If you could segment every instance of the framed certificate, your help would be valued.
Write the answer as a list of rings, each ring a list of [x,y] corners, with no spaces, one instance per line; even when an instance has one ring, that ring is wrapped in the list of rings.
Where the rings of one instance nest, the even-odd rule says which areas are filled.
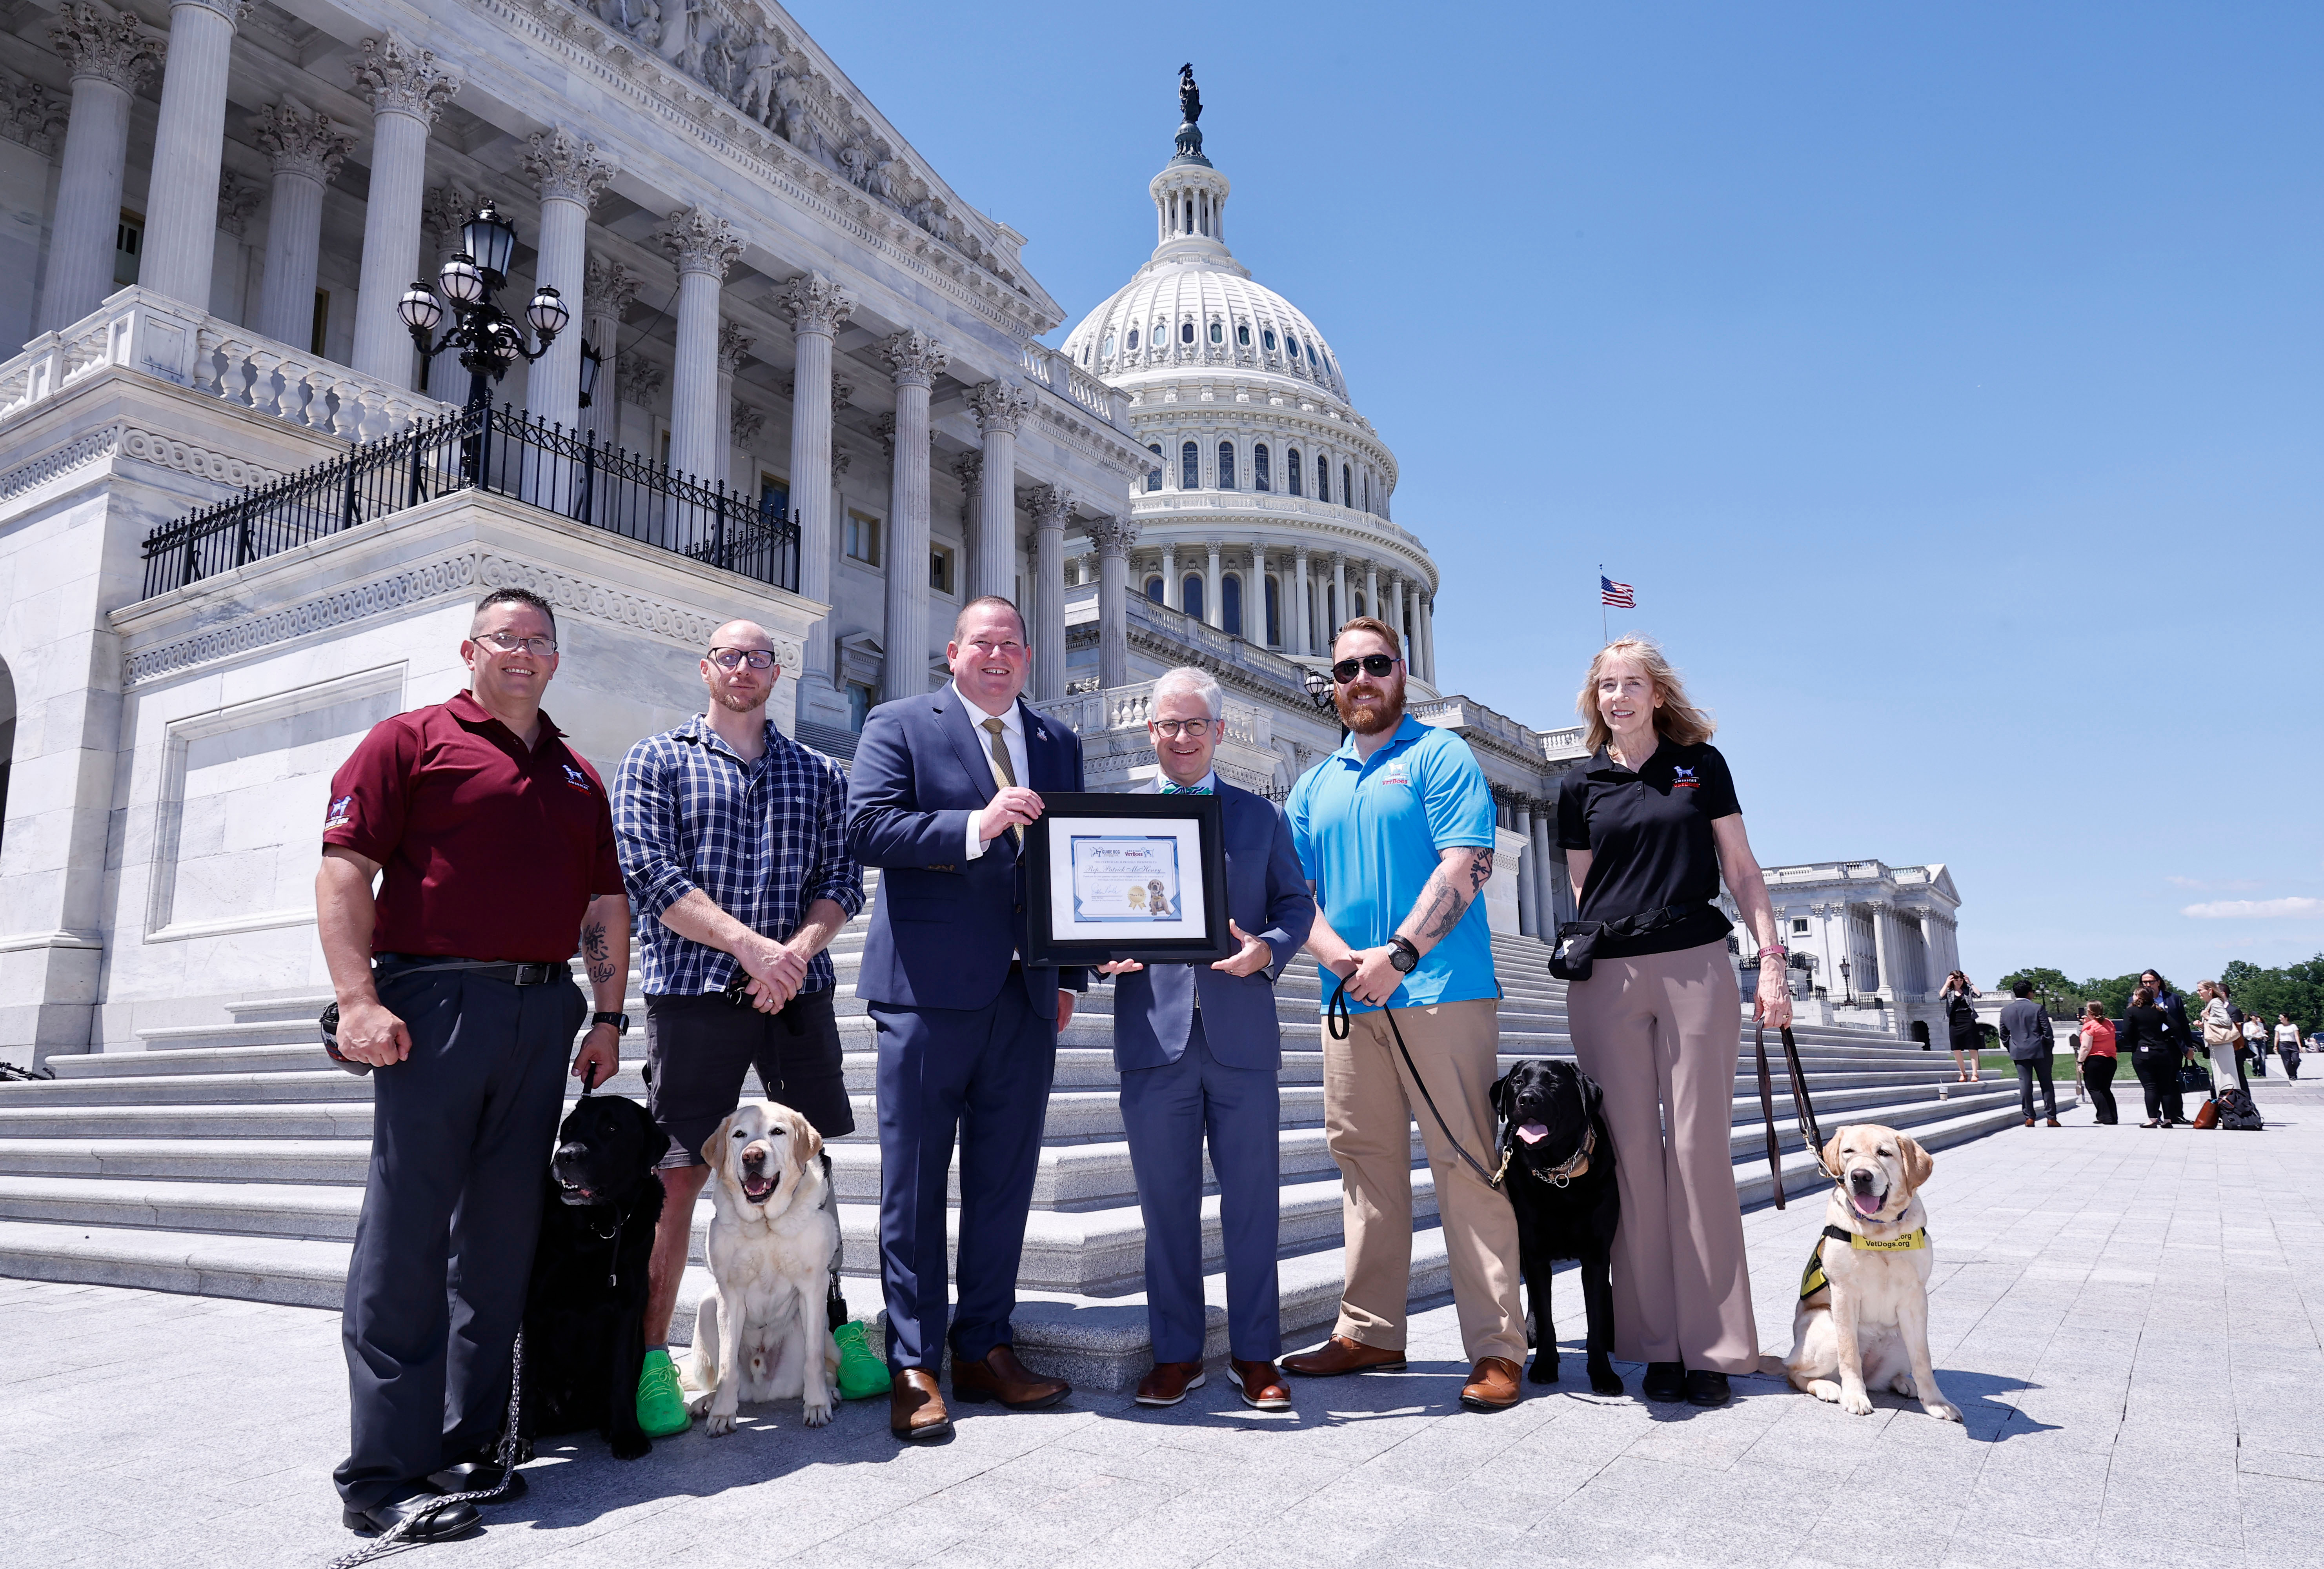
[[[1047,792],[1042,817],[1026,829],[1028,964],[1084,966],[1118,958],[1166,963],[1205,963],[1229,956],[1240,947],[1228,934],[1222,807],[1216,796]]]

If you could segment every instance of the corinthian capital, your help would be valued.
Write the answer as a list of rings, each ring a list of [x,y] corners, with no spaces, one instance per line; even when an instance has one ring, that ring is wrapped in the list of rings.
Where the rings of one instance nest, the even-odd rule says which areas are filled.
[[[716,349],[716,363],[719,373],[731,375],[738,369],[740,359],[753,346],[755,339],[744,335],[738,324],[730,321],[721,323]]]
[[[982,429],[988,434],[998,433],[1014,434],[1022,420],[1029,413],[1032,401],[1028,392],[998,378],[976,384],[968,390],[967,401]]]
[[[537,182],[542,200],[565,199],[590,208],[616,172],[617,167],[601,155],[596,145],[561,127],[532,136],[523,166]]]
[[[796,332],[830,335],[851,316],[856,302],[835,281],[811,271],[789,281],[779,300],[780,309],[791,319]]]
[[[917,329],[905,329],[886,339],[881,346],[881,352],[893,367],[897,385],[933,386],[934,378],[948,365],[948,353],[940,343]]]
[[[1044,484],[1032,488],[1030,510],[1034,512],[1038,526],[1044,528],[1062,528],[1072,514],[1075,498],[1069,490],[1054,485]]]
[[[335,178],[355,144],[355,137],[342,131],[321,111],[310,111],[293,100],[263,107],[253,118],[253,142],[270,155],[274,174],[299,173],[327,186]]]
[[[698,206],[672,213],[655,235],[666,252],[675,259],[680,274],[703,273],[723,280],[744,246],[730,223]]]
[[[72,78],[101,80],[132,93],[161,61],[166,51],[163,42],[130,13],[109,14],[92,5],[65,5],[51,32],[51,42],[70,65]]]
[[[1139,532],[1138,523],[1127,517],[1114,516],[1085,521],[1084,528],[1102,559],[1122,557],[1134,546]]]
[[[410,49],[392,37],[364,40],[363,58],[351,68],[355,88],[369,99],[375,113],[401,112],[432,125],[445,104],[456,93],[463,83],[458,74],[439,64],[433,51]]]
[[[735,399],[731,404],[730,425],[733,446],[747,451],[757,439],[764,425],[765,411],[756,405]]]
[[[590,310],[611,316],[616,322],[623,315],[643,281],[620,263],[609,262],[600,255],[593,254],[587,258],[585,270],[585,299]]]
[[[256,187],[246,183],[230,171],[222,171],[219,183],[218,227],[238,238],[244,234],[247,222],[262,201],[263,193]]]

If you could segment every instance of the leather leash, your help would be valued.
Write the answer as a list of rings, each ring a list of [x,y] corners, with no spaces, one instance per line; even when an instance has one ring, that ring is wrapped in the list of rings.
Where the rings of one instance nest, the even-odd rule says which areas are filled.
[[[1775,1207],[1781,1211],[1786,1206],[1786,1197],[1780,1168],[1780,1154],[1772,1106],[1772,1090],[1770,1070],[1764,1038],[1764,1023],[1755,1027],[1757,1080],[1765,1128],[1766,1154],[1770,1169]]]
[[[1513,1154],[1513,1147],[1505,1153],[1500,1174],[1490,1173],[1453,1135],[1406,1048],[1392,1009],[1383,1006],[1379,1011],[1386,1016],[1400,1056],[1431,1112],[1450,1144],[1471,1169],[1491,1187],[1500,1188]],[[1333,1039],[1346,1040],[1351,1033],[1351,1013],[1345,995],[1347,982],[1342,978],[1326,1010],[1326,1024]]]

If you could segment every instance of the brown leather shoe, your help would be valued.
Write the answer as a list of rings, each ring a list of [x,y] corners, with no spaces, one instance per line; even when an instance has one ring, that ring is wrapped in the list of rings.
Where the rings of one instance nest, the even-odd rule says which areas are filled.
[[[907,1368],[896,1373],[891,1383],[890,1427],[895,1437],[905,1442],[919,1442],[948,1437],[953,1426],[935,1374],[923,1368]]]
[[[2030,1128],[2036,1126],[2036,1121],[2033,1116],[2028,1116],[2024,1119],[2024,1127]]]
[[[1268,1411],[1289,1410],[1292,1406],[1291,1398],[1273,1362],[1229,1359],[1228,1378],[1240,1393],[1245,1404],[1254,1408]]]
[[[1282,1359],[1280,1366],[1286,1372],[1310,1377],[1326,1377],[1374,1371],[1402,1371],[1406,1368],[1406,1353],[1401,1350],[1390,1350],[1371,1346],[1335,1334],[1315,1351]]]
[[[2062,1127],[2061,1121],[2055,1117],[2047,1118],[2046,1126],[2053,1128]]]
[[[1519,1397],[1519,1369],[1517,1363],[1502,1357],[1484,1357],[1476,1362],[1460,1395],[1462,1405],[1472,1410],[1488,1411],[1506,1409],[1517,1403]]]
[[[1012,1347],[1006,1343],[995,1346],[981,1361],[968,1361],[955,1355],[951,1370],[954,1398],[971,1403],[998,1402],[1011,1410],[1041,1409],[1060,1402],[1072,1392],[1066,1380],[1041,1377],[1028,1370],[1016,1358]]]
[[[1152,1407],[1174,1406],[1183,1400],[1187,1392],[1204,1384],[1205,1377],[1203,1362],[1197,1361],[1157,1362],[1137,1386],[1134,1398],[1137,1404]]]

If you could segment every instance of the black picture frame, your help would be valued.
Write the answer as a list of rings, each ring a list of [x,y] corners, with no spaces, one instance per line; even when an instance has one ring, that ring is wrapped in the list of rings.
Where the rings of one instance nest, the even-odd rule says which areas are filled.
[[[1042,792],[1043,816],[1026,828],[1027,944],[1023,960],[1035,966],[1083,966],[1121,959],[1144,963],[1207,963],[1230,956],[1240,949],[1229,932],[1222,801],[1213,794],[1123,794],[1105,792]],[[1193,824],[1201,886],[1198,900],[1189,898],[1182,879],[1180,905],[1200,904],[1201,935],[1167,938],[1139,937],[1134,927],[1101,937],[1073,936],[1070,920],[1059,922],[1053,893],[1060,848],[1068,843],[1075,827],[1109,820],[1167,825],[1183,834],[1183,825]]]

